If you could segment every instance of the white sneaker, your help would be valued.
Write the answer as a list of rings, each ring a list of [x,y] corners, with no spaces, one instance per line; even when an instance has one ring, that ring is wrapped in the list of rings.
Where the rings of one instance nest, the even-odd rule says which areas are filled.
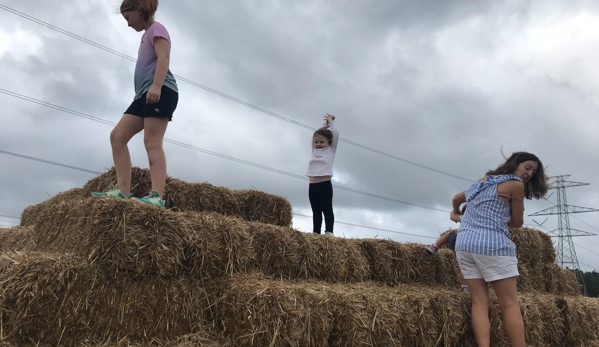
[[[434,244],[428,244],[430,245],[426,245],[426,250],[434,255],[437,253],[438,249],[438,247]]]
[[[325,235],[329,235],[333,236],[334,235],[332,231],[325,231]]]

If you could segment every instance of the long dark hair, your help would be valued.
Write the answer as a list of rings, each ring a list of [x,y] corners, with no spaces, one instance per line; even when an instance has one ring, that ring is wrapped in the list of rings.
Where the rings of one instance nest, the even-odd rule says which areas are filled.
[[[548,179],[545,175],[544,168],[540,160],[536,155],[526,152],[515,152],[502,164],[494,170],[489,170],[486,174],[487,176],[494,175],[500,175],[513,174],[521,163],[531,160],[536,162],[538,165],[537,171],[525,185],[525,196],[528,200],[533,198],[538,199],[544,198],[549,188]]]

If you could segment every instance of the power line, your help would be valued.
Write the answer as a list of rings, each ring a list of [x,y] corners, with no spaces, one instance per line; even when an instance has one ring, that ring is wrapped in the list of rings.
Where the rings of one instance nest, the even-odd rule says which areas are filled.
[[[134,62],[137,60],[132,57],[90,40],[84,38],[80,36],[45,22],[4,5],[0,4],[0,8],[53,30],[57,31],[70,37],[130,61]],[[291,123],[304,128],[312,130],[316,130],[316,128],[283,116],[231,96],[181,76],[175,75],[177,79],[196,87],[243,105],[266,114]],[[363,149],[415,166],[450,177],[473,183],[474,180],[456,175],[424,165],[360,144],[340,137],[339,141],[344,142]],[[12,96],[21,97],[22,95],[9,91],[1,89],[4,93]],[[31,102],[36,102],[46,103],[38,100]],[[33,99],[28,97],[25,98]],[[51,106],[48,107],[56,108]]]
[[[219,153],[207,150],[202,148],[166,138],[163,141],[169,143],[196,151],[208,154],[258,168],[285,175],[303,180],[307,180],[307,177],[287,172],[282,170],[276,169],[263,165],[240,159]],[[434,211],[443,212],[448,212],[445,210],[436,208],[396,199],[375,194],[354,189],[333,184],[333,187],[358,194],[397,203],[421,208]],[[3,150],[0,150],[1,153],[18,157],[25,159],[32,160],[48,164],[86,172],[94,174],[101,174],[101,172],[77,167],[43,159],[28,156]],[[87,119],[93,120],[91,117]],[[74,115],[76,112],[72,111]]]
[[[343,222],[342,222],[335,220],[335,223],[358,227],[363,228],[381,231],[387,232],[404,235],[420,237],[427,238],[435,239],[438,237],[434,237],[416,234],[402,232],[386,229],[379,228],[360,225],[351,223]],[[312,216],[296,213],[294,211],[293,215],[296,216],[300,216],[310,218],[312,218]]]
[[[374,105],[393,114],[407,119],[423,127],[428,128],[445,137],[455,140],[455,138],[453,138],[444,133],[438,131],[422,123],[416,119],[390,109],[355,93],[336,84],[328,80],[306,70],[278,56],[268,52],[238,37],[223,30],[200,19],[186,12],[169,5],[165,4],[166,6],[170,7],[179,12],[200,22],[233,38],[261,52],[286,63],[291,66],[311,76],[337,88],[364,101]]]
[[[5,218],[19,219],[20,221],[20,217],[11,216],[5,215],[0,215],[0,217]]]
[[[442,116],[439,113],[431,109],[426,106],[411,99],[385,86],[339,62],[322,53],[311,47],[288,35],[265,23],[243,11],[232,5],[225,2],[221,0],[216,0],[219,2],[231,8],[245,16],[255,21],[281,35],[290,40],[315,53],[345,69],[365,79],[390,92],[430,112]],[[455,123],[463,126],[462,124],[454,120],[451,120]]]
[[[28,156],[12,152],[1,150],[0,149],[0,153],[17,157],[34,161],[36,161],[56,166],[58,166],[71,169],[89,173],[96,174],[101,174],[101,172],[86,169],[64,164],[38,158]]]
[[[11,223],[20,224],[20,222],[11,221],[7,220],[0,220],[0,222],[7,223]]]
[[[598,253],[587,248],[576,243],[575,244],[576,246],[581,248],[589,252],[599,256],[599,253]]]
[[[79,170],[81,169],[70,165],[63,164],[52,161],[42,159],[18,154],[1,150],[0,149],[0,153],[11,155],[16,155],[16,156],[24,159],[33,160],[47,164],[59,166],[64,168],[68,168],[74,170]],[[392,230],[378,228],[366,226],[350,223],[340,221],[336,221],[336,223],[359,227],[368,229],[377,230],[399,234],[419,237],[430,238],[436,238],[422,235],[400,232]],[[0,220],[0,222],[6,222],[11,223],[20,224],[20,222],[4,220]],[[309,216],[297,213],[293,213],[295,215],[312,218]],[[82,169],[87,172],[94,173],[99,173],[92,170]],[[0,217],[14,218],[21,219],[17,217],[5,216],[0,215]],[[341,189],[344,187],[336,187]]]

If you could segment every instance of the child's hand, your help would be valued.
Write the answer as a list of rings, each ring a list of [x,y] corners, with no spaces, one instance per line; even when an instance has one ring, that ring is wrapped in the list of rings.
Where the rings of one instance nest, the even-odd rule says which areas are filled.
[[[146,95],[146,103],[148,104],[152,104],[156,103],[160,100],[161,92],[161,87],[153,85],[152,85],[148,91]]]
[[[327,113],[327,116],[326,114],[325,119],[327,123],[328,124],[333,121],[335,120],[335,116],[332,115]]]
[[[461,218],[459,214],[457,212],[453,211],[451,211],[450,214],[450,219],[456,223],[457,223],[461,222]]]

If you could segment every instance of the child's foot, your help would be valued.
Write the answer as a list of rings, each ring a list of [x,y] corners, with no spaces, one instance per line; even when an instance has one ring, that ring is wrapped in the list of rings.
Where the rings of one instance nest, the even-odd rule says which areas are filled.
[[[463,293],[468,294],[470,294],[469,289],[467,285],[462,284],[461,287],[461,291],[462,289]]]
[[[438,247],[434,244],[428,244],[430,245],[426,245],[426,250],[430,252],[431,254],[435,255],[437,253],[438,249]]]
[[[151,205],[164,208],[165,206],[165,201],[160,198],[158,194],[155,190],[151,190],[148,196],[141,198],[134,197],[133,199],[137,201],[143,202]]]
[[[325,231],[325,235],[328,235],[333,236],[333,232],[331,231]]]
[[[105,192],[94,192],[93,191],[92,196],[97,197],[109,197],[118,198],[129,199],[132,197],[131,193],[130,195],[126,195],[120,191],[116,185],[115,184],[114,188]]]

